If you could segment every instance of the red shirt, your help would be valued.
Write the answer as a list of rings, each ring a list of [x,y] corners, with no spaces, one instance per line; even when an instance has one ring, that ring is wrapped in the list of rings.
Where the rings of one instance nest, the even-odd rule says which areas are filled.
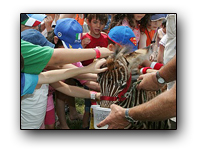
[[[91,42],[84,48],[90,48],[103,47],[107,47],[108,45],[108,41],[107,36],[108,35],[104,34],[101,33],[99,38],[95,38],[91,36],[91,35],[87,33],[87,34],[82,37],[82,39],[87,38],[89,38]],[[91,60],[82,61],[82,65],[85,66],[86,66],[93,62],[94,59],[89,59]]]

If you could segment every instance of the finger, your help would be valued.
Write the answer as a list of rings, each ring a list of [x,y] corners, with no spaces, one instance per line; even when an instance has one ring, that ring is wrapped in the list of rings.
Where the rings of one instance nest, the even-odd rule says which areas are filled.
[[[100,59],[99,62],[99,66],[101,66],[106,63],[106,59],[102,58],[104,59]]]
[[[142,80],[144,76],[145,75],[140,75],[137,80]]]
[[[106,118],[98,124],[97,123],[97,127],[101,128],[102,127],[106,125],[107,125],[107,119]]]
[[[110,106],[111,110],[116,106],[118,105],[115,104],[111,104]]]
[[[108,70],[108,67],[105,67],[101,69],[102,72],[106,72],[104,71]]]

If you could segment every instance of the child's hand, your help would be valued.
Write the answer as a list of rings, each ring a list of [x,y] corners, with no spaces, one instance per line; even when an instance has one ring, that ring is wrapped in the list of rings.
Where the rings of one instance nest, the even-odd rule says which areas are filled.
[[[52,26],[53,18],[51,16],[47,16],[44,20],[45,26],[47,30],[47,32],[51,31],[52,29],[51,24]]]
[[[95,96],[96,101],[97,100],[100,100],[100,94],[102,93],[97,92]]]
[[[103,59],[98,60],[89,65],[84,68],[89,70],[89,72],[94,73],[99,73],[103,72],[107,70],[107,67],[103,68],[100,69],[100,68],[104,63],[105,65],[106,59],[103,58]]]
[[[83,48],[84,48],[92,41],[88,38],[84,38],[81,43]]]

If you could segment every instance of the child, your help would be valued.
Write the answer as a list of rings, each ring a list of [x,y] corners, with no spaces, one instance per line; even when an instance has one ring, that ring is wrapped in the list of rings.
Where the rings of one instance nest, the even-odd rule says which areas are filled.
[[[111,23],[110,28],[111,29],[115,26],[121,26],[119,25],[126,26],[127,26],[131,28],[134,33],[136,37],[137,45],[138,45],[140,38],[140,33],[139,24],[138,22],[146,15],[144,14],[115,14],[113,17],[113,19]],[[138,46],[137,47],[138,49]]]
[[[57,24],[54,30],[55,35],[61,40],[65,48],[71,48],[69,49],[76,48],[82,48],[81,42],[82,28],[80,24],[74,19],[70,18],[64,18],[66,19],[61,19],[57,21]],[[75,107],[75,101],[74,97],[65,96],[65,95],[58,93],[56,94],[58,97],[56,101],[57,105],[57,113],[60,123],[60,127],[63,129],[67,129],[68,127],[66,123],[65,113],[63,112],[65,101],[66,99],[69,106],[70,112],[70,118],[80,119],[80,115],[72,112],[76,112]],[[81,84],[86,85],[91,88],[91,85],[94,89],[94,86],[98,86],[98,84],[94,82],[90,82],[82,80],[79,80]],[[73,64],[78,67],[83,67],[81,63],[82,62],[78,62]],[[75,114],[77,116],[73,117],[71,114]]]
[[[21,73],[21,94],[22,98],[21,105],[21,128],[26,129],[39,129],[42,124],[45,114],[46,110],[45,112],[46,107],[43,107],[45,102],[43,97],[46,97],[48,90],[48,89],[45,84],[46,84],[51,83],[52,83],[52,87],[56,88],[55,89],[60,91],[71,96],[82,97],[87,98],[91,98],[95,96],[95,98],[99,99],[100,95],[101,94],[87,93],[90,92],[83,89],[77,87],[69,86],[61,82],[55,82],[57,81],[75,76],[79,74],[84,73],[91,72],[96,73],[104,71],[107,68],[99,69],[102,64],[105,63],[105,60],[100,60],[89,66],[83,68],[79,68],[67,70],[67,69],[49,71],[40,73],[39,75],[35,75],[23,73]],[[23,68],[23,58],[21,54],[21,71]],[[35,95],[39,95],[34,99],[33,100],[32,95],[33,91]],[[39,93],[37,89],[34,92],[34,88],[39,88],[41,89]],[[41,88],[40,88],[41,84],[44,84]]]
[[[86,33],[82,38],[82,44],[83,48],[90,48],[103,47],[107,47],[108,44],[107,39],[107,35],[103,33],[101,33],[105,26],[107,22],[108,18],[107,14],[88,14],[87,17],[87,23],[89,27],[89,33]],[[83,61],[82,62],[83,66],[89,65],[89,64],[93,62],[94,59],[89,59],[91,60]]]
[[[155,40],[154,35],[158,27],[160,27],[160,26],[162,22],[164,18],[165,20],[165,14],[157,14],[151,15],[153,14],[149,14],[145,16],[141,21],[140,27],[141,33],[139,45],[139,48],[143,48],[148,46]]]
[[[108,43],[107,39],[107,35],[103,33],[101,33],[103,30],[106,24],[108,19],[108,15],[106,14],[88,14],[87,17],[87,23],[89,27],[89,33],[88,33],[82,37],[82,44],[83,48],[90,48],[103,47],[107,47]],[[85,111],[83,121],[83,129],[88,129],[89,127],[88,121],[89,119],[90,104],[91,105],[89,98],[88,100],[85,100]],[[91,60],[82,61],[83,66],[87,66],[88,65],[94,61],[94,59],[89,59]],[[88,88],[86,87],[85,87],[86,89]]]
[[[157,45],[159,48],[159,43],[160,41],[166,33],[166,19],[163,20],[163,21],[160,29],[158,29],[157,42],[158,45]]]
[[[137,44],[136,38],[133,32],[129,27],[125,26],[115,26],[115,27],[111,29],[108,35],[108,48],[113,51],[115,48],[115,46],[129,46],[133,47],[132,51],[130,52],[137,50],[136,47],[137,49],[136,42]],[[141,68],[140,72],[143,74],[147,72],[158,70],[164,65],[157,63],[147,61],[150,63],[146,64],[149,67]],[[134,80],[138,80],[137,79],[139,75],[137,73],[132,76],[133,81]]]
[[[39,26],[41,23],[46,17],[46,15],[44,14],[20,14],[21,27],[21,31],[25,31],[24,30],[32,28],[33,29],[39,30]]]
[[[132,47],[132,51],[129,52],[133,52],[133,51],[137,50],[137,44],[136,37],[132,30],[127,26],[114,26],[116,27],[112,28],[108,34],[108,48],[112,51],[114,50],[116,45],[121,46],[127,46]]]

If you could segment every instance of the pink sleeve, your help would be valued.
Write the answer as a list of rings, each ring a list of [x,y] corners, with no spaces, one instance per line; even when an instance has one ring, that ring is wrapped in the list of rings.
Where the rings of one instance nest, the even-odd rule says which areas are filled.
[[[72,64],[78,67],[83,67],[82,63],[80,62],[77,62],[75,63]],[[88,81],[84,80],[81,80],[77,79],[82,85],[86,83]]]

